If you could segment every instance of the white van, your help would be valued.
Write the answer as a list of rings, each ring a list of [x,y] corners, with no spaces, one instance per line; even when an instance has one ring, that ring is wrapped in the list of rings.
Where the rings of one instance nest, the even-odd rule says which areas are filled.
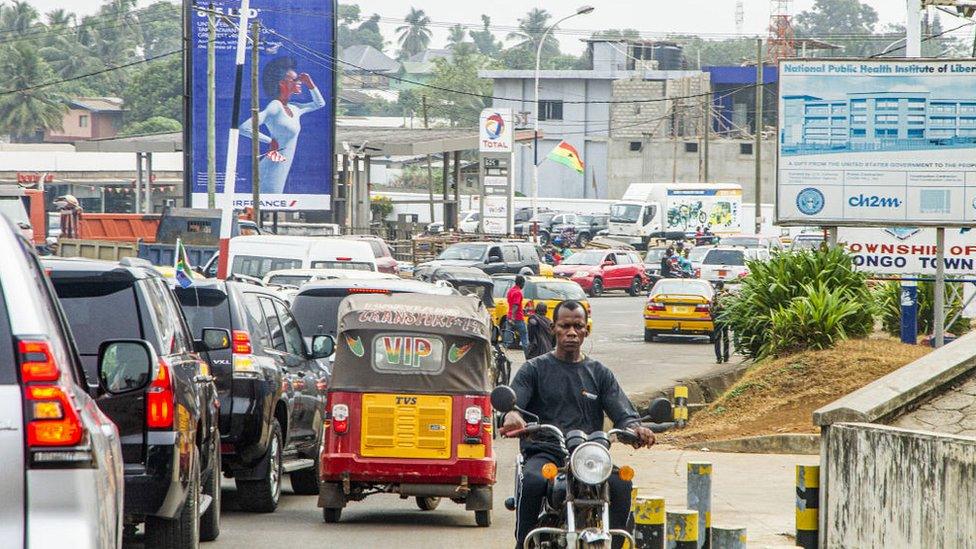
[[[237,236],[230,240],[228,269],[231,273],[262,279],[268,272],[289,269],[334,269],[368,271],[377,271],[376,258],[370,245],[367,241],[330,238],[272,235]]]

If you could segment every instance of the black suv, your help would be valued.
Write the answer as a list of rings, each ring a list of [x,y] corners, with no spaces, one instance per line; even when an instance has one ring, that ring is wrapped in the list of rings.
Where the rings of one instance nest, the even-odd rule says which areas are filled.
[[[275,292],[252,284],[208,280],[195,282],[187,289],[177,287],[175,291],[188,321],[196,331],[206,326],[219,326],[232,332],[232,348],[208,353],[220,401],[220,426],[224,474],[235,479],[242,509],[255,512],[273,512],[279,503],[282,474],[290,472],[292,489],[298,494],[318,495],[318,451],[322,436],[326,389],[330,378],[328,363],[317,359],[329,357],[331,350],[319,351],[315,356],[307,350],[300,328],[283,300]],[[313,347],[334,343],[317,337],[312,343]]]
[[[414,272],[414,277],[428,282],[432,274],[438,267],[472,267],[480,269],[490,275],[499,274],[512,274],[535,275],[540,274],[541,257],[537,246],[531,243],[521,242],[467,242],[453,244],[442,251],[435,260],[418,265]]]
[[[51,259],[44,262],[76,342],[88,384],[97,385],[100,348],[106,340],[139,340],[147,342],[158,357],[148,389],[120,394],[105,394],[97,399],[98,407],[117,425],[121,441],[125,475],[124,504],[127,534],[132,534],[137,524],[144,521],[146,547],[196,547],[198,539],[211,540],[219,535],[220,505],[220,458],[216,390],[207,362],[197,353],[230,345],[230,335],[226,330],[210,329],[200,332],[201,339],[195,341],[174,296],[164,279],[152,268],[84,259]]]
[[[571,229],[575,232],[576,238],[576,244],[581,247],[585,247],[590,241],[602,231],[608,229],[608,223],[609,215],[571,214],[564,214],[558,217],[558,223],[553,225],[548,235],[540,235],[540,240],[548,243],[549,235],[558,235],[567,229]]]

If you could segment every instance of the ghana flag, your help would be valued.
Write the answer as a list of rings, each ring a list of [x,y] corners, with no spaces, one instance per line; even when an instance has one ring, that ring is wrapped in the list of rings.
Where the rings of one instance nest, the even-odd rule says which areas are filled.
[[[585,165],[576,149],[565,141],[561,141],[549,154],[547,158],[553,161],[557,162],[573,169],[580,173],[584,172]]]

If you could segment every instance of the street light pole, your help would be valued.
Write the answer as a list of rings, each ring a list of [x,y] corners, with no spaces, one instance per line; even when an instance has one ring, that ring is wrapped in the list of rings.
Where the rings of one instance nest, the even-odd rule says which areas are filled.
[[[531,201],[533,218],[536,218],[538,214],[538,176],[539,154],[539,142],[538,138],[539,132],[540,105],[539,101],[540,89],[541,56],[543,47],[547,38],[558,25],[574,17],[591,13],[596,9],[591,6],[582,6],[574,13],[562,18],[546,29],[539,41],[536,54],[536,58],[534,86],[535,113],[533,142],[534,156],[531,195]]]

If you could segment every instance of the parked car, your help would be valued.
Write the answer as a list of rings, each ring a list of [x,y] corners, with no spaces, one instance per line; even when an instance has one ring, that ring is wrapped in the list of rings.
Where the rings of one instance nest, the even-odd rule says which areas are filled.
[[[607,229],[609,215],[561,214],[561,216],[555,216],[561,220],[557,223],[554,223],[550,232],[554,235],[562,233],[565,229],[572,229],[576,235],[576,244],[581,247],[585,247],[598,233]]]
[[[481,221],[480,212],[475,210],[461,212],[459,215],[459,231],[465,233],[473,233],[477,232]]]
[[[144,543],[148,547],[196,547],[197,540],[215,540],[220,528],[220,454],[216,389],[209,365],[198,352],[228,348],[231,340],[228,331],[211,326],[198,332],[200,339],[194,340],[176,299],[165,280],[152,268],[84,259],[48,259],[43,264],[50,277],[73,334],[89,384],[99,383],[99,360],[105,361],[107,341],[123,340],[147,342],[141,345],[152,358],[149,388],[106,394],[97,399],[99,407],[118,426],[125,466],[125,515],[127,524],[145,523]],[[140,353],[126,350],[125,357]]]
[[[719,245],[724,246],[735,246],[751,248],[765,248],[770,251],[776,251],[784,249],[782,243],[778,236],[752,235],[738,234],[740,235],[724,236],[720,238]]]
[[[748,269],[746,265],[747,261],[764,260],[769,260],[769,251],[761,248],[735,248],[719,246],[708,250],[703,259],[700,269],[700,278],[710,282],[735,282],[748,275]]]
[[[441,252],[436,259],[419,265],[415,268],[414,277],[423,280],[428,280],[431,273],[437,268],[446,266],[465,267],[476,267],[490,275],[508,273],[528,275],[540,273],[541,260],[538,247],[532,243],[520,242],[466,242],[453,244]]]
[[[790,251],[805,250],[816,250],[821,248],[825,242],[825,240],[822,234],[810,233],[802,233],[794,237],[790,245]]]
[[[330,238],[266,235],[239,236],[230,240],[230,247],[228,269],[229,274],[243,275],[260,279],[270,272],[276,270],[305,268],[318,269],[343,269],[367,271],[378,271],[376,257],[369,243],[358,240]],[[202,274],[210,278],[217,277],[219,254],[215,254],[202,270]]]
[[[219,421],[224,474],[236,481],[239,505],[248,512],[273,512],[279,504],[282,475],[289,472],[293,490],[300,495],[318,494],[318,448],[322,440],[322,428],[325,409],[325,392],[330,376],[328,365],[306,347],[302,332],[285,302],[273,291],[250,284],[236,282],[206,281],[187,288],[177,288],[176,293],[188,321],[194,331],[210,325],[224,328],[232,333],[232,348],[208,353],[220,403]]]
[[[523,291],[523,308],[526,315],[531,314],[538,302],[546,302],[548,310],[547,316],[551,321],[556,305],[565,300],[577,300],[587,309],[588,323],[588,329],[592,334],[593,324],[590,305],[585,292],[575,281],[537,276],[528,276]],[[507,329],[507,320],[509,309],[507,298],[507,293],[515,283],[515,275],[497,275],[492,277],[494,282],[493,297],[496,306],[491,310],[493,323],[501,334]]]
[[[516,222],[513,228],[515,235],[530,235],[533,225],[538,224],[538,229],[540,235],[544,232],[548,233],[552,229],[553,219],[561,212],[551,211],[545,211],[540,209],[538,215],[523,222]]]
[[[27,207],[24,201],[24,190],[15,186],[11,188],[3,188],[11,186],[0,187],[0,217],[4,216],[8,218],[22,235],[30,241],[34,240],[34,233],[33,228]]]
[[[644,264],[636,252],[621,250],[586,250],[572,254],[553,270],[557,277],[569,278],[576,282],[591,296],[598,296],[607,290],[625,290],[633,296],[638,295],[648,282]]]
[[[668,247],[656,247],[654,248],[649,248],[646,253],[644,258],[645,272],[649,278],[655,278],[660,276],[661,262]]]
[[[513,215],[514,221],[517,224],[526,222],[532,219],[534,210],[531,206],[526,207],[520,207],[516,209]],[[540,213],[548,213],[552,211],[550,208],[541,206],[536,209]]]
[[[343,237],[346,239],[366,241],[371,247],[375,257],[377,270],[382,273],[395,274],[399,272],[398,262],[394,257],[393,251],[387,243],[383,239],[378,236],[368,235],[352,235]]]
[[[644,341],[651,342],[659,335],[710,335],[714,329],[711,314],[711,304],[714,294],[713,286],[707,281],[695,279],[674,279],[660,279],[651,290],[644,312]]]
[[[400,279],[397,275],[379,272],[326,269],[289,269],[269,272],[263,279],[264,285],[282,288],[298,288],[309,281],[340,279],[356,279],[363,280],[386,279]]]
[[[5,547],[63,547],[68,539],[73,546],[114,548],[121,546],[123,518],[123,458],[118,431],[114,423],[94,404],[93,395],[141,391],[148,382],[152,365],[148,357],[122,365],[123,377],[95,376],[105,382],[89,391],[86,377],[55,296],[30,242],[21,236],[18,227],[0,217],[0,254],[4,258],[0,276],[0,455],[0,480],[4,500],[0,507],[0,537]],[[146,349],[135,343],[107,342],[103,349],[105,356],[117,357],[120,352],[135,355]],[[25,416],[26,410],[34,410],[34,417]]]

